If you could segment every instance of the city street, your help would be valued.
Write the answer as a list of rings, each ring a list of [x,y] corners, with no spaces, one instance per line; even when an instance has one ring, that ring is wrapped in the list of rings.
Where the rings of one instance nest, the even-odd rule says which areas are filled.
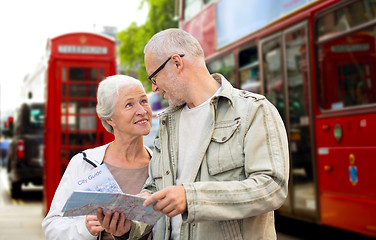
[[[30,186],[23,187],[24,192],[22,198],[18,199],[11,199],[9,193],[9,189],[6,172],[5,168],[1,168],[0,173],[0,224],[0,240],[28,239],[29,240],[41,240],[45,239],[41,226],[41,222],[43,218],[42,207],[42,187]]]
[[[153,199],[167,211],[178,209],[192,221],[179,224],[167,218],[165,239],[174,238],[182,225],[190,232],[179,240],[223,240],[235,235],[242,239],[263,240],[376,240],[376,188],[374,184],[376,145],[376,78],[376,0],[293,0],[271,1],[229,0],[203,0],[65,1],[61,5],[45,0],[30,1],[0,1],[0,20],[4,34],[0,39],[0,161],[0,211],[0,240],[28,239],[51,240],[81,239],[82,228],[86,232],[85,215],[77,229],[62,215],[95,213],[97,205],[117,200],[106,195],[95,198],[92,193],[82,193],[77,200],[66,202],[73,190],[83,190],[86,181],[74,181],[100,162],[113,166],[110,170],[125,193],[138,193],[147,177],[146,167],[150,161],[150,177],[161,192]],[[45,237],[41,222],[48,212],[63,174],[70,187],[59,188],[55,203],[60,199],[57,218]],[[184,188],[167,191],[168,185],[188,184],[192,189]],[[99,175],[89,174],[91,182],[108,183],[93,178]],[[125,203],[115,202],[114,208],[125,207]],[[93,206],[93,212],[77,212]],[[93,203],[82,203],[82,199],[93,199]],[[67,209],[71,202],[77,208]],[[144,146],[154,152],[145,151]],[[132,212],[138,209],[130,206]]]

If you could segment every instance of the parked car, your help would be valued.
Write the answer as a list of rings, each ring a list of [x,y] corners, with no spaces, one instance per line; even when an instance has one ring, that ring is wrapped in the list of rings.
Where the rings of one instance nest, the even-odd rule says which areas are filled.
[[[22,184],[32,183],[35,185],[42,185],[43,167],[43,146],[44,124],[44,103],[32,103],[30,104],[22,104],[15,114],[14,133],[8,148],[8,157],[7,170],[9,181],[11,197],[16,197],[20,196],[22,188],[21,189]]]

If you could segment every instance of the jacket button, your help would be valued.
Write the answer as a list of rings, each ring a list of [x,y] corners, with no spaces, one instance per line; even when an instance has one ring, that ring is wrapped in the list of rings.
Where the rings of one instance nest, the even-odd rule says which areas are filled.
[[[166,174],[167,175],[169,175],[169,171],[167,169]]]
[[[228,138],[226,137],[224,137],[223,136],[222,141],[224,141]]]

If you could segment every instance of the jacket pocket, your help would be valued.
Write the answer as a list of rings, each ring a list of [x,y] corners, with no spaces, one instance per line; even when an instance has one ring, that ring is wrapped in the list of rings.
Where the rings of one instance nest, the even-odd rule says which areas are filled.
[[[228,121],[218,122],[215,127],[213,135],[208,149],[207,156],[207,160],[208,168],[210,175],[219,180],[240,180],[239,178],[242,174],[244,163],[244,156],[243,152],[242,147],[239,141],[238,129],[240,125],[240,119],[236,119],[232,121]]]

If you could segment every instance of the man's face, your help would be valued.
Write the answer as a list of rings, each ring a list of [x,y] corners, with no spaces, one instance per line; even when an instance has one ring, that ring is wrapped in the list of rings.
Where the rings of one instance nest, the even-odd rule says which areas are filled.
[[[164,97],[168,101],[170,106],[177,106],[181,105],[185,103],[184,98],[184,88],[183,80],[178,77],[177,72],[176,66],[174,63],[173,59],[169,60],[164,68],[157,73],[153,78],[154,82],[152,88],[155,93]],[[152,57],[152,53],[147,52],[145,55],[145,65],[148,75],[152,74],[164,61],[159,61]]]

